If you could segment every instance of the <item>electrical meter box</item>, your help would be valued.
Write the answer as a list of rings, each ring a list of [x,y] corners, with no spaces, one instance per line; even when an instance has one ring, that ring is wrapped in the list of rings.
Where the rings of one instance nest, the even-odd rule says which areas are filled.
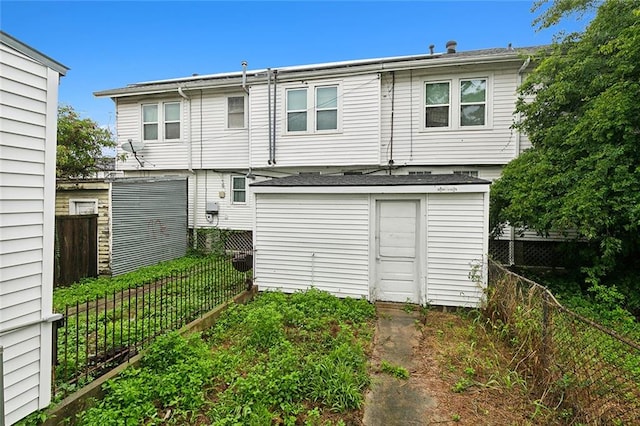
[[[210,214],[215,215],[219,213],[219,206],[218,202],[207,202],[205,212],[206,210],[206,214]]]

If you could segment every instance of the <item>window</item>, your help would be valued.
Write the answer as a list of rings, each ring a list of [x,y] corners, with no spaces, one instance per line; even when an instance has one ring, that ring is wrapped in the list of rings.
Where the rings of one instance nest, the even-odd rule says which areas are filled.
[[[449,127],[450,95],[450,82],[438,82],[436,83],[426,83],[426,93],[425,97],[426,101],[426,114],[425,119],[426,127]]]
[[[486,79],[474,79],[472,80],[461,80],[460,85],[460,126],[484,126],[486,119]]]
[[[94,199],[70,199],[69,202],[69,215],[78,215],[97,214],[98,201]]]
[[[453,174],[460,175],[468,176],[473,177],[478,177],[478,171],[466,170],[459,170],[457,171],[453,171]]]
[[[307,88],[302,88],[288,89],[286,92],[286,114],[287,118],[286,131],[290,133],[316,132],[335,131],[339,129],[338,104],[338,86],[318,86]]]
[[[246,178],[243,176],[232,176],[232,203],[246,203]]]
[[[242,96],[238,97],[231,97],[227,98],[227,128],[245,128],[245,117],[244,113],[245,105],[245,98]]]
[[[408,174],[411,175],[430,175],[432,174],[431,171],[409,171]]]
[[[176,140],[181,138],[181,102],[168,102],[159,104],[142,104],[142,136],[144,141],[161,140]]]
[[[465,128],[486,126],[489,117],[487,92],[488,84],[488,78],[464,78],[447,81],[433,81],[425,82],[424,101],[424,125],[426,129],[442,130],[446,128],[455,130]]]

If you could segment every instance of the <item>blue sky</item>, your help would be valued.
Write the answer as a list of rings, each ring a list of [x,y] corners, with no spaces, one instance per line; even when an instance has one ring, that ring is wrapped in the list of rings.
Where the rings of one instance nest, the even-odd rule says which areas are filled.
[[[430,44],[434,44],[436,52],[444,51],[446,40],[457,40],[459,51],[508,46],[523,47],[550,43],[557,32],[583,30],[587,21],[570,19],[554,29],[536,32],[533,27],[532,1],[519,0],[485,1],[283,1],[234,2],[212,1],[173,2],[169,1],[70,1],[1,1],[0,8],[0,28],[14,37],[71,68],[61,82],[59,100],[102,125],[114,127],[114,103],[109,99],[96,99],[92,92],[120,87],[137,82],[241,70],[241,61],[248,61],[249,69],[428,53]]]

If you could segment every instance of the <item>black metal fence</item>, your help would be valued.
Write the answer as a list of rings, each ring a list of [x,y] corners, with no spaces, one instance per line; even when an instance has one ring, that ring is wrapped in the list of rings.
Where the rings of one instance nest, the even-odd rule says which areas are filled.
[[[489,288],[485,312],[494,329],[510,342],[515,351],[513,360],[520,373],[528,379],[541,402],[548,407],[559,407],[572,422],[582,422],[588,424],[637,424],[640,419],[640,343],[621,335],[575,313],[560,304],[545,287],[511,272],[490,260],[489,265]]]
[[[53,390],[55,397],[63,397],[83,386],[135,355],[158,335],[180,328],[235,296],[251,286],[252,252],[235,253],[231,256],[209,256],[197,265],[179,272],[174,272],[161,279],[132,285],[125,289],[74,305],[67,305],[63,312],[64,318],[54,329],[54,348],[53,361],[54,371]]]

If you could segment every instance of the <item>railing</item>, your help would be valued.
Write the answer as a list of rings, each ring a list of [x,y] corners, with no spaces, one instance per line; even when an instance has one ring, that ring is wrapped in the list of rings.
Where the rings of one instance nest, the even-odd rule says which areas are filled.
[[[158,335],[182,327],[238,294],[252,284],[247,272],[251,267],[252,253],[248,252],[229,257],[209,257],[199,264],[186,270],[173,273],[161,279],[143,283],[84,302],[66,306],[63,320],[54,327],[54,371],[53,390],[55,397],[63,397],[90,382],[135,355]]]
[[[495,330],[510,342],[515,351],[514,364],[523,376],[529,378],[540,402],[549,407],[560,408],[575,421],[591,424],[636,424],[640,418],[640,343],[621,335],[577,314],[562,306],[546,288],[534,282],[511,272],[489,260],[489,289],[486,302],[485,313]]]

